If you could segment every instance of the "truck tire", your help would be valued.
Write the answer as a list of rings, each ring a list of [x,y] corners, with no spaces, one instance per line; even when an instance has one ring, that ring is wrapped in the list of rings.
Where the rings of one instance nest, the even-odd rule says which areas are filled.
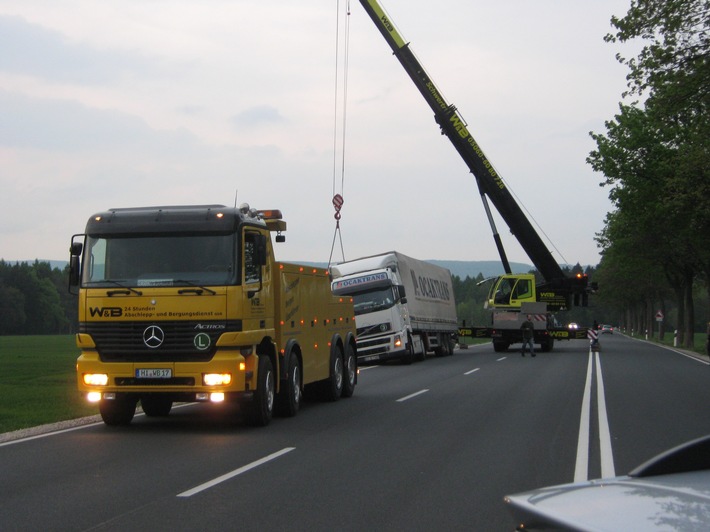
[[[408,348],[407,348],[409,360],[407,363],[414,361],[420,362],[426,360],[426,353],[423,349],[421,353],[415,353],[415,347],[411,333],[408,333]]]
[[[541,351],[544,352],[548,352],[552,351],[554,344],[554,338],[551,338],[551,337],[544,340],[541,343]]]
[[[287,374],[286,380],[282,382],[281,390],[277,397],[279,415],[286,417],[291,417],[295,416],[300,408],[302,397],[301,374],[301,369],[296,354],[291,352],[288,359]]]
[[[336,347],[334,351],[331,353],[329,377],[321,383],[322,397],[323,400],[333,402],[338,400],[342,395],[344,384],[343,354],[341,347]]]
[[[173,402],[168,396],[157,394],[152,394],[141,397],[141,405],[144,412],[148,417],[164,417],[168,416],[171,410]]]
[[[435,350],[435,355],[438,357],[449,356],[453,355],[453,349],[448,334],[438,334],[437,338],[439,345]]]
[[[258,364],[257,389],[249,406],[248,419],[249,424],[253,426],[265,426],[269,424],[273,416],[274,403],[275,397],[275,376],[272,361],[267,355],[261,355]]]
[[[355,354],[352,345],[348,343],[345,347],[344,364],[344,382],[342,390],[342,397],[350,397],[354,394],[357,376],[357,363]]]
[[[113,400],[101,400],[99,403],[99,409],[102,419],[106,425],[113,426],[126,426],[130,424],[135,414],[137,400],[129,396],[118,396]]]
[[[495,353],[496,352],[504,352],[508,350],[509,344],[506,342],[502,342],[493,340],[493,345]]]

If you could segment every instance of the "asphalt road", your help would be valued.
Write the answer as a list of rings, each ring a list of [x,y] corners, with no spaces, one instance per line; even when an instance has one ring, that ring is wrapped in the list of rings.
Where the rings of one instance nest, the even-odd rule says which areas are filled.
[[[587,341],[557,342],[554,352],[523,358],[517,352],[494,353],[490,344],[456,352],[453,357],[429,359],[409,366],[389,365],[362,368],[354,397],[333,403],[306,402],[296,418],[276,418],[268,428],[251,428],[239,423],[237,412],[216,411],[203,404],[176,408],[167,419],[136,417],[130,427],[117,430],[99,423],[0,444],[0,530],[210,530],[243,529],[312,531],[327,530],[513,530],[515,525],[503,503],[503,495],[554,484],[625,473],[655,455],[682,442],[710,433],[710,370],[707,363],[651,344],[614,334],[601,336],[602,349],[598,357],[590,353]]]

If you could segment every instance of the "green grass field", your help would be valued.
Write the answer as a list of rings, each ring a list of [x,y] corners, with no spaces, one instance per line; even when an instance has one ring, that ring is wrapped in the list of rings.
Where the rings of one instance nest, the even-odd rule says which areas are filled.
[[[73,335],[48,336],[0,336],[0,396],[3,400],[0,404],[0,433],[16,430],[59,421],[98,414],[97,408],[86,403],[77,391],[75,372],[75,363],[78,352]]]

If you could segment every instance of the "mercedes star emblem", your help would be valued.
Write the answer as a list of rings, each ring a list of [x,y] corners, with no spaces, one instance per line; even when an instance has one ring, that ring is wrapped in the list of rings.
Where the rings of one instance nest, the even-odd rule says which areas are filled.
[[[144,330],[143,335],[143,340],[146,346],[152,349],[157,348],[163,343],[165,336],[164,331],[159,327],[155,325],[151,325]]]

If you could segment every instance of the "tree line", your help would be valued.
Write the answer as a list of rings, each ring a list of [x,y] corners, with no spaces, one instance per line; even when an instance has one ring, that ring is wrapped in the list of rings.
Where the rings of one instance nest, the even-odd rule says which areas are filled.
[[[76,297],[68,293],[68,267],[63,270],[52,268],[48,262],[21,263],[10,263],[0,260],[0,335],[59,334],[68,334],[76,331],[78,309]]]
[[[623,320],[637,330],[650,329],[658,309],[664,315],[671,304],[677,311],[677,325],[681,345],[690,346],[699,321],[709,323],[707,303],[710,298],[710,120],[710,3],[706,0],[633,0],[625,17],[610,19],[615,31],[604,38],[609,43],[639,42],[643,45],[637,56],[626,58],[617,54],[617,59],[629,69],[627,91],[615,117],[605,123],[606,133],[589,133],[597,145],[586,161],[605,178],[600,186],[608,186],[614,210],[607,214],[604,229],[596,236],[603,253],[596,278],[614,307],[624,312]],[[696,316],[698,291],[704,289],[704,316]]]

